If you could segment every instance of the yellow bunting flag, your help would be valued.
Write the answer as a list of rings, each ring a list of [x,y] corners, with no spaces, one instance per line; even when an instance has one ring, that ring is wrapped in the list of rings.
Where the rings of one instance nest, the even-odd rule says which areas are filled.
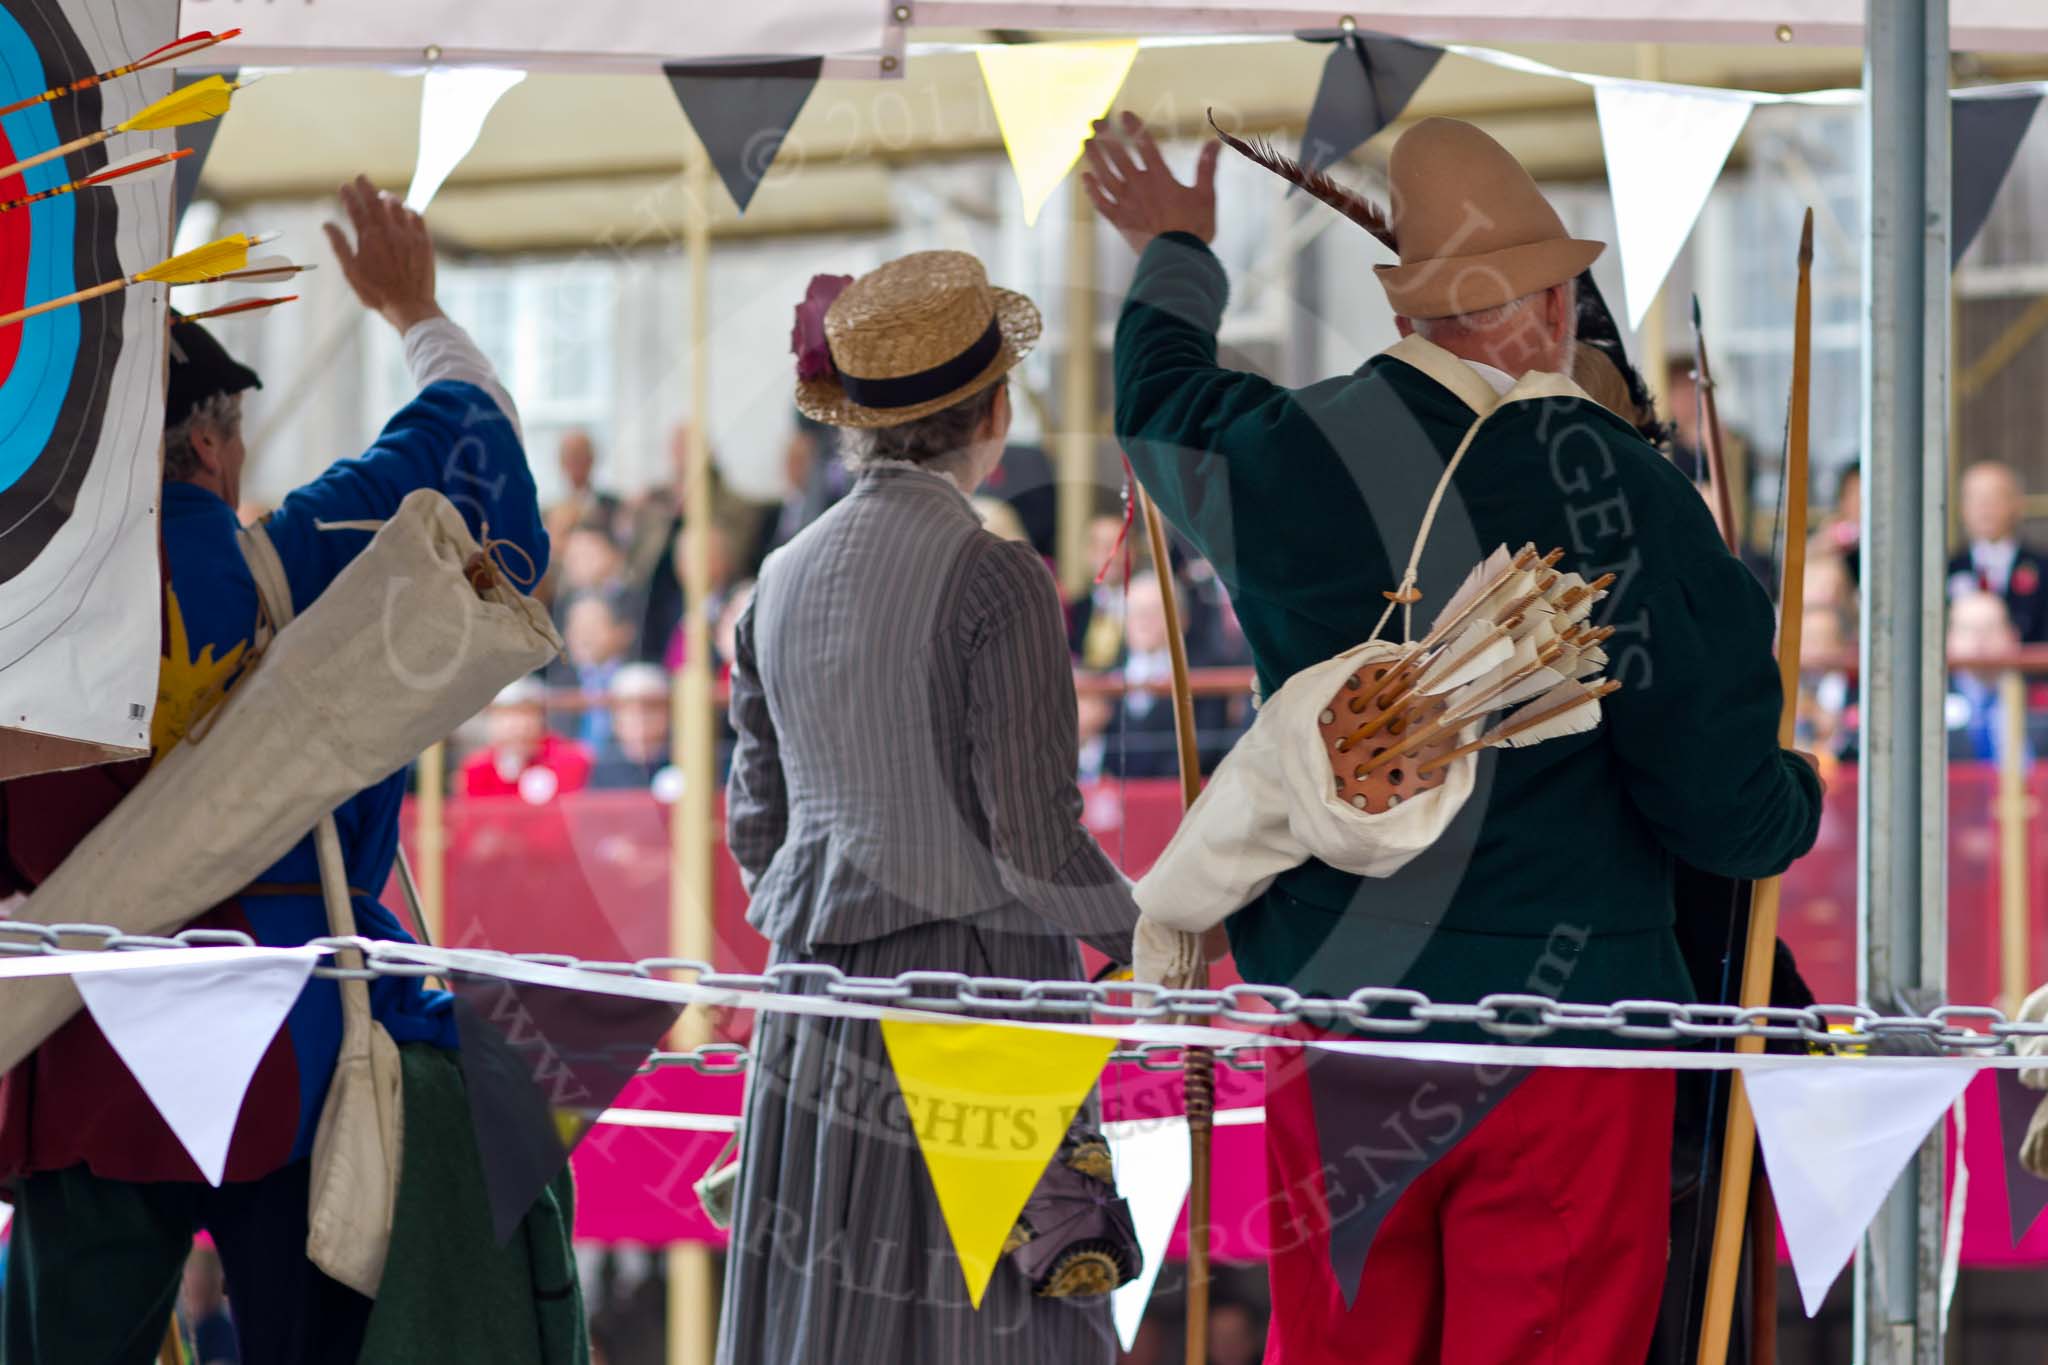
[[[1079,158],[1093,121],[1106,116],[1138,52],[1137,40],[1022,44],[980,48],[977,52],[987,90],[1021,190],[1026,223],[1034,223],[1039,211]]]
[[[917,1135],[974,1306],[978,1309],[1010,1231],[1115,1046],[1112,1039],[979,1023],[925,1023],[884,1019],[881,1028],[904,1103],[904,1121]]]

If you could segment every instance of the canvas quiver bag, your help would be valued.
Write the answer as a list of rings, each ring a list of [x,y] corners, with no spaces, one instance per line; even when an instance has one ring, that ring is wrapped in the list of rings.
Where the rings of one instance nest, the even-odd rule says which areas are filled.
[[[451,502],[436,490],[415,490],[289,629],[280,629],[202,728],[172,749],[10,917],[43,924],[104,923],[131,934],[170,934],[254,881],[342,802],[396,772],[486,706],[501,688],[556,656],[561,643],[545,611],[496,569]],[[11,1069],[77,1010],[81,1000],[68,979],[47,977],[0,993],[0,1070]]]

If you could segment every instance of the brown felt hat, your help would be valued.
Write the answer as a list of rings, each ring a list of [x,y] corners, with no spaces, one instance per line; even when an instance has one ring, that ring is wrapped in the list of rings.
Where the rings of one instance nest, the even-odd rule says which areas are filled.
[[[1042,321],[1037,307],[1024,295],[990,286],[982,263],[969,253],[929,250],[899,258],[859,278],[834,300],[824,318],[825,337],[837,374],[797,382],[796,405],[807,418],[842,427],[880,428],[898,425],[941,411],[991,386],[1027,355],[1041,335]]]
[[[1374,267],[1396,314],[1412,318],[1435,318],[1490,309],[1575,278],[1604,250],[1605,243],[1570,238],[1557,213],[1519,162],[1495,140],[1470,123],[1444,118],[1422,119],[1399,139],[1388,159],[1393,231],[1399,243],[1400,264]]]

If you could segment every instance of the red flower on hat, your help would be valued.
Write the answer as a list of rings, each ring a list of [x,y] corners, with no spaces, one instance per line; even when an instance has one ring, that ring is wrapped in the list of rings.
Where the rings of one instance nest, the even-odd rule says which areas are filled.
[[[810,280],[804,300],[796,306],[791,348],[797,360],[797,376],[800,381],[827,379],[838,373],[830,352],[824,326],[826,313],[842,292],[854,282],[852,276],[818,274]]]
[[[2010,586],[2011,591],[2017,596],[2031,596],[2037,592],[2040,586],[2040,576],[2034,565],[2028,563],[2018,565],[2012,572]]]

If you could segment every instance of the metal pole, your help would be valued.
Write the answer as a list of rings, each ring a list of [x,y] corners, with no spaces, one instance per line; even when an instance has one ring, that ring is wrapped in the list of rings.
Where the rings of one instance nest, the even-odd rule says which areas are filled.
[[[675,956],[710,962],[714,948],[714,830],[715,740],[710,631],[712,485],[709,446],[710,284],[709,280],[711,167],[708,155],[698,147],[689,162],[686,180],[689,207],[687,251],[690,284],[689,463],[684,486],[678,489],[684,517],[684,634],[687,656],[673,695],[671,761],[686,779],[671,814],[670,942]],[[710,1250],[702,1244],[682,1243],[667,1249],[669,1365],[711,1365],[716,1309]],[[708,1031],[700,1010],[684,1014],[676,1032],[683,1048],[707,1041]]]
[[[2029,859],[2025,684],[2019,670],[2007,669],[1998,678],[1997,822],[1999,833],[1999,890],[2001,937],[2001,1007],[2015,1016],[2036,982],[2031,969]]]
[[[1088,524],[1093,514],[1096,489],[1096,308],[1095,271],[1096,215],[1077,174],[1071,177],[1065,286],[1066,347],[1062,377],[1057,461],[1058,497],[1058,578],[1069,596],[1086,593],[1099,566],[1089,563]]]
[[[1947,0],[1866,0],[1866,203],[1864,389],[1862,672],[1864,692],[1858,862],[1861,996],[1881,1011],[1928,1003],[1945,988],[1946,773],[1941,701],[1944,694],[1944,546],[1947,514],[1950,155]],[[1942,1356],[1937,1302],[1943,1129],[1938,1126],[1873,1223],[1856,1266],[1857,1365],[1935,1365]]]

